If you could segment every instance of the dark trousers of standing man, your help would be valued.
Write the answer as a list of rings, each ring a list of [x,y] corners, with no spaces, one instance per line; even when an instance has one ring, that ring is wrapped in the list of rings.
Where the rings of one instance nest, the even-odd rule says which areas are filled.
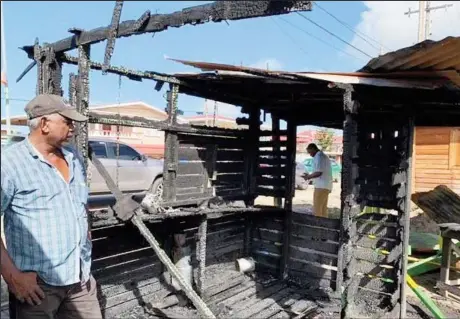
[[[95,279],[91,276],[90,280],[85,284],[76,284],[68,286],[52,286],[45,283],[40,279],[38,279],[38,285],[43,290],[45,297],[40,305],[36,305],[32,306],[25,302],[23,303],[16,299],[14,295],[10,293],[9,305],[10,317],[12,319],[102,319],[100,307],[97,297],[97,289]]]

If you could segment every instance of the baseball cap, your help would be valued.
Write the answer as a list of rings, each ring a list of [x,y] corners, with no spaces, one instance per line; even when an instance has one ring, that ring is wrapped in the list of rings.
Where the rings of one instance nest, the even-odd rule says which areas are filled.
[[[63,98],[59,95],[47,94],[40,94],[33,99],[28,103],[24,109],[29,119],[35,118],[56,113],[60,115],[76,122],[85,122],[88,118],[79,113],[76,109],[69,104],[65,102]]]

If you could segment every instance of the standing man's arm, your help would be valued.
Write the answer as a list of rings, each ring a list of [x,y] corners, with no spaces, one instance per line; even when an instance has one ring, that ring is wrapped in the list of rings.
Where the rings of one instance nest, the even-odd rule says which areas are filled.
[[[321,157],[317,158],[319,159],[314,159],[313,162],[313,173],[304,175],[306,180],[307,180],[320,177],[322,174],[321,168],[322,166],[320,160],[321,162]]]
[[[31,305],[40,304],[45,295],[37,283],[37,277],[36,273],[28,272],[30,273],[23,273],[17,268],[7,251],[2,238],[1,239],[0,255],[1,261],[1,274],[11,291],[16,297],[19,300],[23,302],[25,301]],[[13,183],[7,175],[5,171],[2,168],[1,177],[1,216],[4,217],[5,213],[11,202],[14,195],[15,189]]]

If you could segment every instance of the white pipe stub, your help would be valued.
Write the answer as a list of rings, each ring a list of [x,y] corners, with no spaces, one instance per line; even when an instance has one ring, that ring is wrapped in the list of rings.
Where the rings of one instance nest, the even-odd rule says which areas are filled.
[[[236,270],[242,273],[254,271],[255,269],[255,262],[253,258],[240,258],[236,260],[235,264]]]

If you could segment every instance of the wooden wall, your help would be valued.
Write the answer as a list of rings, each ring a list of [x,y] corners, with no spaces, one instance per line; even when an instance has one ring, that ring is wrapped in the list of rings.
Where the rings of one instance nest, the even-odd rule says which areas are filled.
[[[105,317],[110,318],[145,303],[164,299],[169,293],[164,283],[163,274],[165,269],[155,253],[133,225],[127,224],[93,229],[93,256],[92,271],[99,285],[98,297]],[[208,220],[206,266],[229,260],[233,261],[242,256],[243,252],[245,229],[244,217],[240,214],[229,214],[228,216]],[[148,225],[149,228],[163,247],[168,251],[165,239],[169,237],[172,229],[176,229],[176,233],[186,233],[187,243],[192,247],[192,263],[196,265],[195,251],[196,247],[196,237],[199,223],[198,219],[191,217],[186,219],[179,219]]]
[[[415,141],[414,145],[415,155],[414,159],[413,184],[414,182],[413,192],[429,191],[441,184],[445,185],[452,189],[460,195],[460,127],[417,127],[415,131]]]

